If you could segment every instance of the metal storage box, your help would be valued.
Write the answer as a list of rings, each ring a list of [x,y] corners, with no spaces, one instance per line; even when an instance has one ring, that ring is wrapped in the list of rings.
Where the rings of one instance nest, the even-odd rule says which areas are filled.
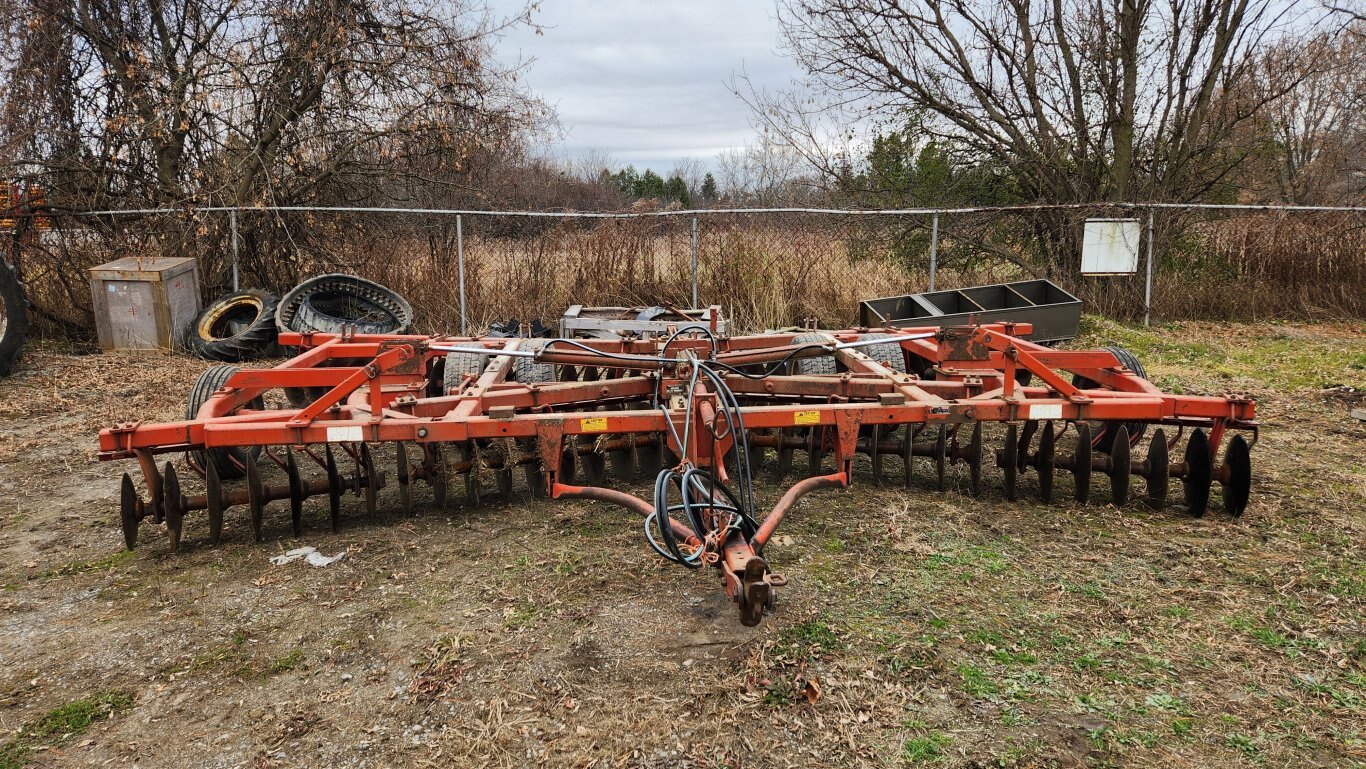
[[[560,322],[559,335],[566,338],[613,338],[625,335],[642,337],[657,336],[668,333],[669,328],[677,328],[688,325],[704,325],[710,328],[712,317],[718,317],[717,334],[728,335],[728,323],[726,318],[719,315],[719,305],[703,309],[685,309],[658,307],[585,307],[581,305],[572,305],[564,314]]]
[[[1032,342],[1062,341],[1076,336],[1081,316],[1081,301],[1047,279],[1034,280],[866,300],[860,303],[860,324],[870,328],[967,325],[972,323],[1025,322],[1033,324]]]
[[[127,349],[174,349],[183,346],[182,333],[200,311],[196,261],[192,258],[127,257],[91,268],[91,290],[99,344],[102,350]]]

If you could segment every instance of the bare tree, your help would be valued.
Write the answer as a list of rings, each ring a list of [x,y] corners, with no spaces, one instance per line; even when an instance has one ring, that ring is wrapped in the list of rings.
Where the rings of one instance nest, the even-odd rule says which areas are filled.
[[[927,133],[959,144],[985,160],[1011,169],[1024,194],[1040,200],[1067,202],[1145,198],[1192,200],[1210,192],[1240,160],[1226,152],[1229,135],[1279,93],[1263,93],[1261,104],[1223,98],[1253,75],[1259,50],[1282,34],[1311,22],[1292,5],[1263,0],[1012,0],[780,0],[779,15],[787,48],[809,72],[811,86],[868,117],[890,119],[911,109],[925,112]],[[791,111],[770,100],[756,112],[773,129],[792,133]]]
[[[1276,46],[1266,52],[1248,86],[1250,100],[1261,101],[1269,94],[1276,94],[1253,122],[1234,141],[1251,144],[1257,159],[1245,175],[1243,185],[1255,200],[1294,204],[1351,204],[1359,202],[1366,191],[1366,91],[1366,34],[1323,34],[1304,43]]]
[[[802,156],[791,143],[777,139],[772,133],[765,131],[754,141],[743,147],[726,150],[718,156],[719,176],[724,199],[731,203],[762,205],[779,205],[792,202],[811,186],[810,179],[805,176]]]
[[[475,158],[499,149],[547,114],[543,106],[515,86],[515,72],[496,65],[489,52],[492,39],[506,26],[529,21],[526,12],[503,20],[468,2],[437,3],[431,0],[3,0],[0,18],[8,32],[5,80],[32,84],[23,92],[2,96],[6,118],[0,141],[12,165],[44,173],[58,199],[103,205],[116,201],[160,204],[298,202],[337,194],[404,194],[406,187],[395,180],[420,176],[426,187],[459,182]],[[48,73],[31,82],[40,61]]]

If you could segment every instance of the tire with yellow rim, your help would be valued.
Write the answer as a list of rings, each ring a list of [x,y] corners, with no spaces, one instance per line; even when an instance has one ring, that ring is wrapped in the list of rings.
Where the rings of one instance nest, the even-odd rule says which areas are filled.
[[[254,289],[223,296],[211,303],[195,318],[188,331],[187,345],[194,354],[207,360],[237,362],[253,359],[265,355],[274,344],[278,333],[275,324],[275,312],[279,300],[274,294]]]

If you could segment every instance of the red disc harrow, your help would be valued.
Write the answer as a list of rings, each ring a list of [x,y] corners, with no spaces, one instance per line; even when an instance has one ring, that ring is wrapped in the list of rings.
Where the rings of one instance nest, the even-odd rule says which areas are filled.
[[[1026,341],[1027,323],[920,329],[813,331],[722,338],[712,326],[686,326],[663,338],[580,341],[340,334],[281,334],[280,344],[300,349],[296,357],[270,370],[212,367],[196,384],[184,422],[121,424],[100,432],[100,459],[137,458],[150,496],[145,500],[125,473],[120,510],[126,544],[132,549],[144,519],[164,525],[174,552],[187,513],[205,510],[211,542],[219,541],[229,508],[246,506],[254,538],[262,539],[265,505],[288,500],[294,536],[301,534],[305,498],[327,496],[332,529],[338,527],[343,493],[363,495],[368,513],[376,514],[378,490],[395,481],[405,514],[414,511],[412,483],[423,480],[444,509],[452,482],[462,479],[467,500],[524,494],[603,501],[634,511],[644,523],[646,541],[661,557],[691,568],[715,568],[746,626],[758,623],[785,579],[771,571],[763,554],[778,525],[799,499],[814,490],[850,486],[857,457],[865,457],[874,484],[923,482],[945,490],[953,466],[969,494],[981,494],[984,467],[1000,473],[1008,500],[1019,498],[1023,476],[1036,475],[1031,492],[1048,502],[1067,493],[1085,503],[1096,485],[1107,485],[1114,505],[1128,504],[1140,478],[1148,506],[1166,505],[1173,480],[1181,482],[1186,513],[1205,514],[1214,482],[1221,485],[1224,510],[1239,516],[1247,505],[1251,480],[1249,451],[1256,439],[1253,402],[1246,398],[1165,394],[1134,371],[1139,364],[1122,350],[1060,351]],[[798,457],[806,459],[799,479],[762,515],[753,480],[766,463],[781,477],[797,471]],[[189,466],[204,479],[204,493],[186,494],[172,461],[159,467],[155,455],[189,451]],[[653,494],[644,498],[603,485],[609,472],[622,480],[653,479]],[[392,476],[378,468],[377,445],[388,443],[398,463]],[[268,409],[264,395],[284,389],[292,406]],[[265,464],[279,468],[267,483]]]

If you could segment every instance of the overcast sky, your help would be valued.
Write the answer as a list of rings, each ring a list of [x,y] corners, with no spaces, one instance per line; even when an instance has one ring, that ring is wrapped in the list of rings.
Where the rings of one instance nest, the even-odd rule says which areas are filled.
[[[535,59],[526,75],[528,85],[556,109],[565,135],[552,154],[573,159],[589,149],[605,150],[619,165],[631,164],[665,174],[682,158],[694,158],[712,167],[719,151],[744,145],[753,135],[748,107],[727,88],[733,76],[745,72],[757,86],[783,88],[799,73],[794,64],[778,54],[778,32],[772,0],[690,0],[686,2],[653,2],[646,0],[544,0],[534,19],[541,27],[541,36],[526,28],[508,33],[499,46],[500,57]],[[495,13],[513,13],[523,5],[517,0],[490,0]]]

